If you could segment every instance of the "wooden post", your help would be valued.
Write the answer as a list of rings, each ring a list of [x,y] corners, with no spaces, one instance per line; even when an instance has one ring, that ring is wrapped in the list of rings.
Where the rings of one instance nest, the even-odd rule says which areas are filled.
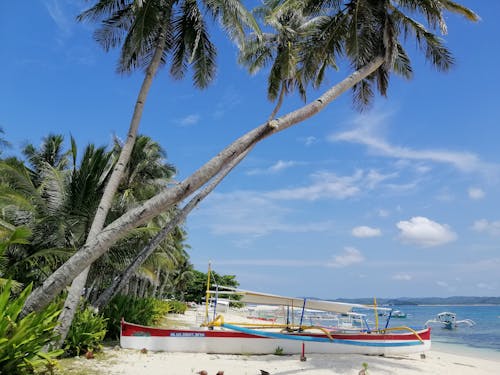
[[[305,361],[308,359],[305,356],[305,344],[306,343],[302,342],[302,351],[300,359],[300,361]]]

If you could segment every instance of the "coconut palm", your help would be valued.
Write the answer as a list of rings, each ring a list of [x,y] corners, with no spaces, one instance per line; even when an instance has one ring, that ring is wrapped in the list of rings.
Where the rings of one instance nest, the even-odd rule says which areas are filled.
[[[397,39],[412,36],[425,48],[424,53],[439,67],[445,67],[450,60],[446,58],[447,54],[442,52],[441,43],[433,32],[436,27],[444,30],[444,11],[460,12],[473,21],[478,18],[473,12],[457,4],[447,0],[431,0],[427,1],[407,0],[398,2],[386,0],[353,0],[349,2],[331,1],[305,2],[305,8],[302,1],[290,0],[280,4],[284,9],[292,4],[303,10],[306,15],[321,11],[328,15],[327,7],[338,7],[345,5],[336,15],[347,18],[349,22],[340,23],[351,26],[351,33],[340,32],[338,37],[349,39],[329,40],[329,35],[313,34],[317,38],[324,37],[328,46],[332,46],[331,50],[337,51],[336,57],[341,56],[341,52],[348,57],[355,70],[345,78],[308,104],[291,112],[255,128],[233,142],[185,180],[165,190],[126,213],[111,223],[101,232],[89,239],[85,246],[57,271],[49,277],[42,287],[34,291],[26,302],[23,313],[38,309],[48,304],[59,291],[81,271],[109,249],[111,245],[133,228],[180,202],[202,186],[217,174],[227,164],[262,140],[310,118],[322,110],[343,93],[355,86],[355,96],[361,104],[369,101],[373,83],[377,84],[382,93],[387,85],[387,76],[380,68],[387,70],[403,64],[404,56],[397,46],[404,42]],[[428,29],[419,23],[413,22],[406,14],[416,12],[428,20]],[[323,64],[311,64],[309,70],[314,73],[311,77],[319,78],[324,71]],[[310,57],[311,61],[325,61],[323,55],[319,53]],[[382,39],[375,29],[387,36]],[[356,17],[360,17],[363,23],[358,22]],[[331,22],[336,22],[335,17],[331,17]],[[279,7],[274,11],[279,14]],[[389,67],[382,67],[386,62]],[[384,19],[383,10],[387,13]]]
[[[175,169],[172,165],[165,162],[166,154],[158,143],[145,136],[138,136],[133,147],[130,160],[125,169],[123,177],[109,215],[109,220],[116,218],[128,209],[151,197],[161,189],[165,187],[170,178],[174,175]],[[101,288],[100,283],[107,283],[120,267],[126,267],[125,262],[135,255],[134,249],[140,249],[151,237],[150,232],[162,224],[151,222],[146,227],[129,232],[126,239],[114,246],[108,254],[97,262],[91,271],[90,267],[85,273],[91,272],[93,283],[87,286],[86,291],[87,297],[91,293],[98,294]],[[59,318],[60,324],[57,329],[60,334],[62,343],[66,335],[86,284],[87,275],[83,274],[77,278],[70,290],[62,313]],[[116,138],[112,153],[117,159],[124,147]],[[91,233],[91,229],[85,233]]]
[[[96,148],[92,145],[88,146],[79,163],[76,163],[76,145],[72,150],[73,162],[72,169],[62,168],[70,162],[61,157],[63,138],[59,136],[50,136],[45,138],[40,149],[30,146],[30,169],[16,159],[8,159],[0,162],[1,177],[0,182],[1,196],[0,203],[4,221],[28,228],[30,232],[29,244],[22,246],[11,246],[8,251],[9,271],[23,282],[32,282],[37,286],[59,266],[70,257],[73,252],[83,244],[100,197],[110,166],[110,155],[102,148]],[[57,147],[46,147],[48,139],[56,139]],[[55,152],[44,152],[48,149],[57,151]]]
[[[267,24],[273,28],[276,32],[259,35],[252,34],[248,38],[240,51],[239,62],[247,67],[251,74],[268,65],[271,65],[269,73],[267,94],[270,101],[278,101],[270,116],[269,121],[274,118],[282,104],[285,95],[297,89],[303,100],[306,100],[306,89],[300,73],[298,64],[301,51],[299,42],[307,33],[312,24],[306,20],[302,13],[292,10],[280,13],[278,17],[268,18],[273,10],[268,7],[262,7],[255,12],[264,20],[268,19]]]
[[[172,235],[175,238],[183,238],[183,232],[179,227],[185,220],[189,214],[203,199],[207,197],[224,178],[246,155],[248,150],[232,161],[208,184],[197,194],[181,209],[175,212],[170,219],[160,231],[148,243],[137,255],[120,275],[114,279],[110,286],[102,293],[93,305],[98,308],[104,307],[128,282],[131,277],[165,239]],[[173,244],[175,246],[172,252],[176,257],[176,264],[179,268],[168,276],[173,276],[176,281],[172,283],[172,289],[182,289],[189,277],[188,261],[188,257],[184,255],[184,249],[180,247],[181,241],[174,241]]]
[[[206,12],[219,21],[231,37],[240,40],[244,37],[244,25],[256,26],[251,16],[238,0],[214,0],[200,4],[195,0],[170,1],[166,0],[98,0],[95,5],[80,15],[79,20],[101,21],[101,26],[95,33],[95,38],[106,50],[122,45],[118,71],[124,73],[130,72],[137,68],[146,68],[146,73],[135,106],[126,141],[105,190],[88,236],[89,240],[95,237],[102,229],[113,201],[113,197],[119,185],[133,148],[147,95],[159,67],[165,63],[169,54],[172,62],[170,70],[173,78],[182,79],[189,65],[194,68],[193,81],[196,87],[204,88],[211,82],[215,73],[215,48],[209,37],[207,26],[203,16]],[[89,270],[87,266],[79,276],[74,278],[68,296],[60,328],[62,332],[69,330],[80,295],[86,281]]]
[[[37,186],[40,182],[37,178],[41,178],[42,170],[48,165],[57,169],[58,170],[62,170],[67,167],[69,160],[68,161],[69,152],[63,152],[64,137],[62,135],[54,134],[49,134],[48,136],[43,138],[42,144],[38,148],[32,144],[29,144],[24,147],[22,151],[32,169],[33,177]]]
[[[165,162],[166,154],[159,144],[147,136],[138,136],[124,178],[118,189],[113,208],[109,215],[110,221],[119,216],[130,208],[139,204],[143,201],[152,197],[167,185],[175,173],[174,166]],[[140,249],[147,245],[162,226],[169,222],[176,211],[175,208],[159,216],[145,226],[141,227],[140,230],[131,232],[125,239],[110,250],[94,268],[92,279],[103,278],[102,284],[107,284],[103,279],[110,280],[116,279],[116,275],[129,265],[137,255],[137,251],[129,251],[133,249]],[[114,154],[119,155],[122,145],[119,141],[115,140]],[[170,241],[166,241],[161,248],[162,252],[168,248]],[[97,296],[102,290],[96,290]],[[101,267],[106,267],[105,273]]]
[[[461,14],[472,20],[478,20],[477,15],[468,9],[453,2],[445,0],[435,0],[423,3],[415,0],[402,1],[382,0],[360,0],[327,2],[320,0],[310,0],[298,2],[293,0],[268,0],[265,7],[258,13],[266,23],[276,30],[274,34],[266,34],[264,38],[251,37],[239,59],[252,73],[267,65],[271,65],[268,81],[268,96],[271,101],[277,99],[277,88],[281,86],[287,88],[284,92],[289,94],[290,88],[297,88],[304,98],[304,85],[311,84],[317,88],[323,81],[328,67],[337,67],[337,61],[345,56],[355,71],[360,69],[378,59],[377,68],[366,77],[353,85],[354,101],[360,110],[368,105],[373,97],[374,85],[381,95],[386,96],[390,71],[407,78],[412,78],[412,69],[410,60],[403,46],[406,39],[410,36],[414,36],[419,48],[425,52],[425,58],[440,71],[447,71],[454,62],[450,52],[444,45],[441,39],[407,14],[419,13],[424,15],[431,29],[439,28],[442,33],[447,32],[442,10],[450,11]]]

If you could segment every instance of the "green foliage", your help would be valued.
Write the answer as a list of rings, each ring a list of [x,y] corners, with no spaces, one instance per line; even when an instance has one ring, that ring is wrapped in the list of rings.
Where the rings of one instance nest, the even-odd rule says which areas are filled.
[[[274,352],[274,355],[281,356],[284,354],[284,350],[283,348],[278,346],[278,348],[277,346]]]
[[[166,314],[174,311],[174,306],[181,308],[171,301],[161,301],[154,298],[139,298],[122,295],[118,295],[112,299],[103,311],[103,314],[108,320],[107,332],[108,331],[107,337],[114,339],[119,337],[121,319],[123,318],[127,321],[137,324],[146,325],[157,325]]]
[[[163,301],[163,303],[165,303],[169,305],[170,306],[169,313],[182,314],[184,314],[187,309],[187,307],[186,303],[179,301],[173,300],[169,300],[171,301]]]
[[[192,276],[186,288],[185,299],[187,301],[193,301],[200,304],[206,295],[207,283],[207,274],[199,271],[193,270],[192,272]],[[235,288],[239,287],[239,283],[234,275],[219,275],[218,273],[211,271],[211,285],[218,284],[216,285]],[[238,299],[240,296],[231,295],[231,296],[220,293],[218,297],[225,298]],[[231,305],[239,307],[241,304],[237,302],[232,302]]]
[[[101,344],[106,334],[107,319],[102,316],[89,307],[82,309],[78,309],[71,326],[65,341],[64,347],[66,355],[80,355],[80,354],[90,350],[94,351],[101,349]]]
[[[57,337],[54,331],[59,313],[59,305],[54,303],[50,305],[42,311],[35,313],[31,313],[20,319],[19,315],[32,288],[31,284],[27,287],[15,298],[11,298],[11,282],[8,282],[0,296],[0,372],[11,375],[26,374],[34,373],[35,368],[45,366],[49,372],[53,369],[56,357],[63,353],[62,349],[46,352],[41,351]]]

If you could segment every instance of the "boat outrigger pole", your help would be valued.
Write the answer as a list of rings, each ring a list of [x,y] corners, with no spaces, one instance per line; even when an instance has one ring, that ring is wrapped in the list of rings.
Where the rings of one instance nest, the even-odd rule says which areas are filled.
[[[209,310],[210,290],[211,262],[208,263],[207,280],[207,284],[205,302],[205,323],[208,323],[209,321]]]

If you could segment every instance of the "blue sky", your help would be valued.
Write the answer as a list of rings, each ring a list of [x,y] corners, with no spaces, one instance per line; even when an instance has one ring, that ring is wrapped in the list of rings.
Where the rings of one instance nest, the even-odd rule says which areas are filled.
[[[474,25],[453,14],[447,17],[449,34],[445,38],[456,59],[456,67],[446,74],[435,72],[410,45],[415,77],[409,82],[393,76],[387,98],[377,98],[372,108],[361,114],[354,110],[348,93],[312,119],[262,142],[187,219],[191,260],[199,270],[206,270],[209,259],[219,273],[236,275],[243,288],[287,295],[313,295],[321,298],[476,295],[500,296],[500,201],[500,111],[498,61],[500,50],[500,2],[464,0],[460,3],[473,8],[483,19]],[[114,134],[124,138],[142,77],[140,72],[121,77],[115,73],[117,52],[104,53],[92,39],[93,24],[77,24],[73,19],[89,3],[72,0],[37,0],[30,2],[1,2],[0,23],[2,66],[0,73],[0,125],[14,148],[5,154],[16,153],[27,141],[37,144],[50,132],[74,136],[82,147],[89,142],[99,145],[109,144]],[[140,132],[154,138],[166,149],[169,161],[179,168],[178,180],[185,178],[237,137],[265,121],[274,105],[266,100],[266,73],[250,76],[236,64],[236,49],[216,31],[219,69],[215,82],[205,91],[194,90],[189,79],[174,82],[164,70],[157,77],[147,101]],[[323,89],[343,78],[343,69],[329,74]],[[286,100],[282,114],[301,105],[297,97]],[[318,93],[309,92],[311,100]]]

